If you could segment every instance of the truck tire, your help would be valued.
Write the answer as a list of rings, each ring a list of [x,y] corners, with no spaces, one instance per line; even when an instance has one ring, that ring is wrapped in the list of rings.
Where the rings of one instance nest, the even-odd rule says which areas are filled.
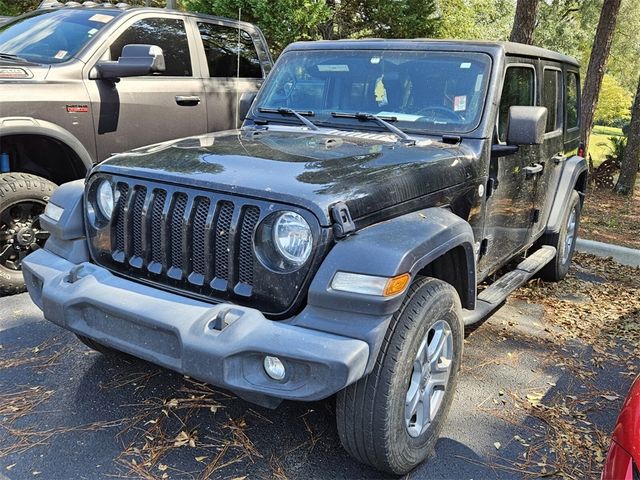
[[[375,365],[371,373],[338,393],[336,404],[337,428],[342,445],[356,459],[379,470],[396,475],[406,474],[423,461],[433,451],[454,396],[462,356],[464,327],[460,301],[456,289],[441,280],[423,277],[414,281],[401,308],[394,316],[387,331]],[[425,413],[428,408],[430,421]]]
[[[21,264],[24,257],[35,249],[42,247],[49,234],[41,229],[38,216],[43,213],[47,202],[56,187],[54,183],[48,180],[34,175],[21,173],[0,174],[0,296],[18,293],[25,291],[24,281],[21,269]]]
[[[543,236],[541,243],[555,247],[557,252],[553,260],[540,271],[540,278],[546,281],[555,282],[562,280],[568,272],[570,267],[575,247],[581,215],[581,204],[578,192],[574,190],[571,195],[559,232]]]
[[[76,334],[76,337],[86,346],[91,349],[104,355],[109,357],[126,356],[126,354],[117,350],[111,348],[103,345],[89,338],[82,335]]]

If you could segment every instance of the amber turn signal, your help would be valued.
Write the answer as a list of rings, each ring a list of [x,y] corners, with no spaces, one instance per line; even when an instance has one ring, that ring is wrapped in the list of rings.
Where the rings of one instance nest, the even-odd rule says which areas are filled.
[[[410,273],[406,273],[390,278],[387,282],[383,294],[386,297],[395,295],[404,291],[408,284],[410,280]]]

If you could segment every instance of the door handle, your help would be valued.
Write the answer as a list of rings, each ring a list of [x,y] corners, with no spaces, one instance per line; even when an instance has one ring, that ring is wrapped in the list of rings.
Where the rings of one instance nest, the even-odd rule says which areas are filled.
[[[566,159],[566,157],[562,154],[564,153],[559,153],[552,157],[552,159],[557,166],[559,164]]]
[[[176,95],[175,100],[178,105],[185,106],[195,106],[199,104],[201,100],[199,96],[177,96]]]
[[[542,172],[544,167],[542,164],[536,163],[530,166],[524,167],[524,170],[527,176],[534,175]]]

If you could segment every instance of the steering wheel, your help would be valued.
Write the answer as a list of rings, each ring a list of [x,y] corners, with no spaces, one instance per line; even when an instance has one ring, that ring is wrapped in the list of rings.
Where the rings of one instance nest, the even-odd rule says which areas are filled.
[[[444,114],[445,119],[450,119],[454,121],[464,121],[463,117],[458,113],[446,107],[440,106],[432,106],[419,109],[415,114],[428,119],[435,120],[438,116],[438,113]],[[432,112],[432,115],[428,115],[427,112]],[[443,117],[441,116],[439,118]]]

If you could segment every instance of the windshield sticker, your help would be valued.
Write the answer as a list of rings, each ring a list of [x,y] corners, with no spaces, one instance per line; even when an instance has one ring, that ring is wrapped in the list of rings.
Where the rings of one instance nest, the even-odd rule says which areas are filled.
[[[475,92],[479,92],[481,89],[482,84],[483,80],[483,74],[479,74],[477,77],[475,87]]]
[[[455,96],[454,99],[454,111],[458,112],[459,111],[465,111],[466,109],[466,105],[467,97],[465,96]]]
[[[111,21],[114,17],[109,15],[103,14],[96,14],[89,18],[89,21],[97,22],[101,23],[105,23],[105,24]]]
[[[54,57],[56,59],[63,59],[67,56],[68,52],[69,51],[63,50],[59,50]]]
[[[374,64],[379,64],[381,60],[381,57],[377,56],[370,58],[370,63],[376,65]]]
[[[374,92],[375,98],[376,103],[377,102],[378,106],[384,106],[388,104],[387,92],[383,81],[384,75],[382,75],[376,80]]]
[[[318,70],[321,72],[349,72],[349,68],[348,65],[318,65]]]
[[[90,38],[92,36],[99,31],[97,28],[91,28],[87,33],[87,34]]]
[[[471,63],[469,62],[465,62],[460,64],[460,69],[467,69],[471,68]]]

